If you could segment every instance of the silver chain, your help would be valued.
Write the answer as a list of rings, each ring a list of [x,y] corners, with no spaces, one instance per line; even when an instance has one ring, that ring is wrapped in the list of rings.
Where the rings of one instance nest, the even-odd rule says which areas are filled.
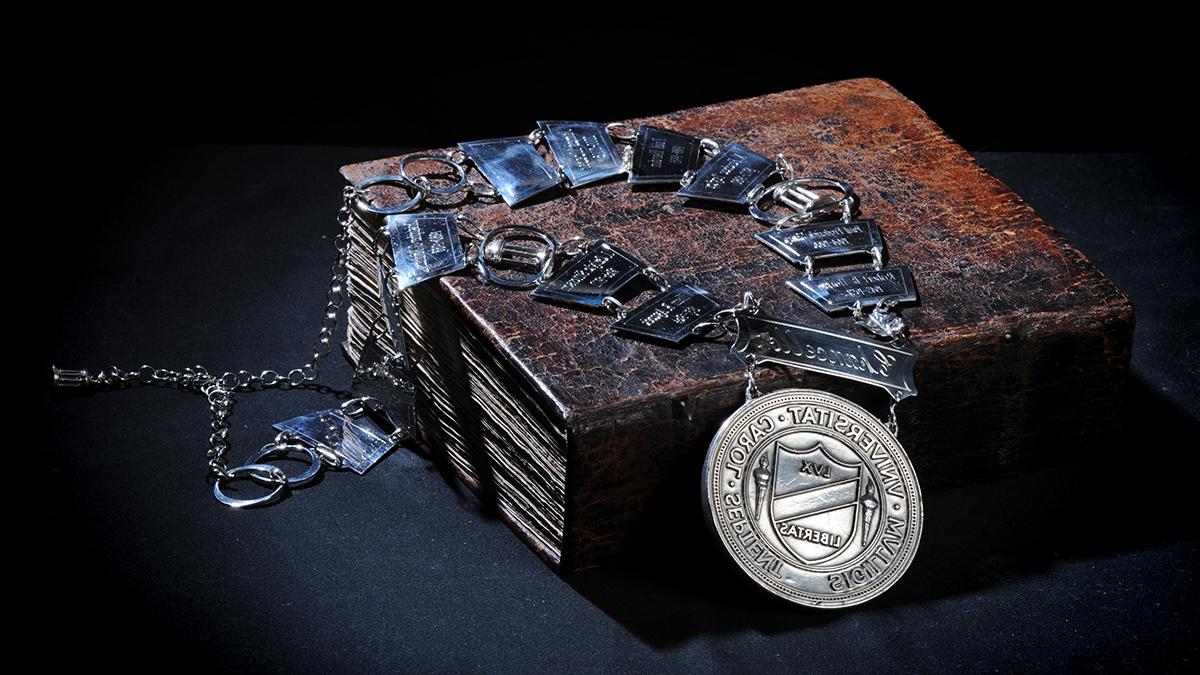
[[[134,370],[124,370],[114,366],[92,374],[85,370],[53,369],[54,384],[66,387],[117,387],[141,385],[156,385],[196,391],[206,396],[211,412],[211,430],[206,455],[211,474],[219,478],[232,478],[226,459],[229,448],[229,420],[235,401],[235,392],[300,386],[312,382],[318,377],[320,361],[330,353],[342,305],[346,297],[347,261],[352,201],[364,192],[348,185],[343,191],[343,205],[336,216],[341,230],[334,240],[337,257],[331,269],[331,278],[326,297],[327,301],[317,337],[313,344],[310,361],[281,375],[277,370],[265,370],[257,374],[245,370],[227,371],[218,376],[211,375],[205,367],[197,365],[178,371],[144,365]]]

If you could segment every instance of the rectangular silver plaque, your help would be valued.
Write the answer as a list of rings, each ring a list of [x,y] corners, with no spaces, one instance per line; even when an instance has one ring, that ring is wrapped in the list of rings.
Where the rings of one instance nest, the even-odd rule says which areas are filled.
[[[883,241],[879,227],[873,219],[860,221],[816,223],[789,228],[776,227],[756,234],[757,239],[794,264],[803,264],[807,258],[814,260],[856,254],[869,254],[873,249],[882,251]]]
[[[913,369],[917,356],[914,350],[872,340],[798,325],[761,316],[745,315],[737,317],[738,333],[730,353],[744,361],[751,354],[760,362],[773,362],[857,381],[884,388],[898,400],[917,394],[913,378]]]
[[[595,307],[603,305],[604,298],[618,293],[622,287],[640,275],[645,268],[644,262],[604,241],[598,241],[585,251],[573,257],[552,278],[537,285],[530,295],[537,298]]]
[[[735,142],[729,142],[716,155],[701,166],[690,183],[679,190],[677,194],[686,197],[742,204],[747,204],[749,196],[754,189],[765,182],[777,168],[774,161]]]
[[[896,265],[875,269],[844,271],[798,278],[786,282],[789,287],[802,295],[828,313],[852,308],[857,301],[864,309],[885,301],[910,302],[917,300],[915,284],[909,267],[902,265]]]
[[[571,187],[578,187],[624,173],[622,158],[604,124],[592,122],[557,121],[539,121],[539,126],[545,133],[545,137],[557,163],[562,169]]]
[[[364,473],[396,445],[388,434],[382,432],[369,417],[347,418],[339,409],[329,409],[303,415],[273,425],[275,429],[293,434],[313,446],[319,445],[332,450],[343,459],[345,466],[360,474]]]
[[[394,263],[396,291],[402,290],[426,280],[461,270],[466,266],[466,258],[458,232],[457,220],[454,214],[442,213],[428,213],[412,214],[406,213],[386,216],[386,228],[390,239]]]
[[[612,324],[612,328],[618,331],[673,343],[678,343],[688,338],[699,324],[711,320],[718,311],[725,307],[700,287],[688,285],[670,289],[659,294],[630,311],[627,315]]]
[[[686,172],[695,170],[701,165],[701,139],[690,135],[641,124],[638,129],[632,152],[631,166],[628,182],[635,184],[671,183],[678,184]]]
[[[495,188],[509,206],[513,206],[537,194],[560,184],[560,178],[556,170],[541,155],[527,137],[517,136],[459,143],[458,147],[468,156],[479,170]]]

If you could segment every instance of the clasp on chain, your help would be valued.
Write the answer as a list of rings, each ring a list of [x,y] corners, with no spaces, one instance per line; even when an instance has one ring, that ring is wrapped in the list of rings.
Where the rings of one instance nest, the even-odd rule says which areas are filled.
[[[90,377],[89,371],[85,369],[61,369],[52,365],[52,384],[57,387],[72,388],[77,388],[82,387],[87,384]]]

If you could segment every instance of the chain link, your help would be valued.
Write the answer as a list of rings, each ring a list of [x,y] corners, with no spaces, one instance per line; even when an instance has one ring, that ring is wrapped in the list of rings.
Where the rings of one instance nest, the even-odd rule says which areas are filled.
[[[88,371],[53,368],[54,385],[66,387],[116,388],[143,385],[164,386],[199,392],[207,398],[211,414],[211,429],[206,456],[211,474],[220,479],[233,478],[225,458],[229,449],[229,421],[235,401],[235,392],[299,386],[313,381],[318,377],[320,361],[330,353],[346,293],[349,229],[352,222],[350,210],[354,199],[366,192],[349,186],[343,192],[343,205],[336,216],[341,229],[334,239],[337,258],[331,269],[331,277],[326,296],[326,305],[308,362],[281,375],[277,370],[265,370],[256,375],[248,370],[227,371],[218,376],[211,375],[203,366],[195,365],[179,371],[145,365],[133,370],[126,370],[113,366],[92,374]]]

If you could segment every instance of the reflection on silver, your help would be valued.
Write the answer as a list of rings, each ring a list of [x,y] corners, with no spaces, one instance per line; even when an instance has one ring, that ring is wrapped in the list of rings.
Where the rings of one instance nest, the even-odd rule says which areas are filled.
[[[738,315],[737,320],[737,336],[730,352],[743,361],[753,359],[756,363],[773,362],[853,380],[881,387],[898,400],[917,394],[912,372],[918,355],[910,348],[818,329],[760,316]]]
[[[562,170],[571,187],[578,187],[624,173],[623,161],[605,125],[593,122],[559,121],[539,121],[539,127],[544,133],[545,140],[554,154],[555,161]]]
[[[458,147],[467,155],[479,170],[491,183],[509,206],[513,206],[539,193],[559,185],[560,181],[558,173],[540,154],[527,137],[519,136],[458,143]]]

